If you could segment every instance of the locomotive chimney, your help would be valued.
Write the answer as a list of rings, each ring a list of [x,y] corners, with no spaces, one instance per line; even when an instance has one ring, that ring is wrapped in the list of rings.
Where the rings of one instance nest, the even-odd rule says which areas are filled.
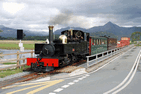
[[[54,26],[48,26],[49,30],[49,43],[52,44],[53,42],[53,30]]]
[[[70,35],[70,39],[73,39],[73,29],[71,29],[69,30],[71,37]]]

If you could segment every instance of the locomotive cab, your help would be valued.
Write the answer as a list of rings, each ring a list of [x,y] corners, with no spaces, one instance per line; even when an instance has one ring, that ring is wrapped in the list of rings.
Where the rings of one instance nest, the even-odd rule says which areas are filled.
[[[77,42],[90,40],[89,39],[88,40],[89,36],[88,32],[87,34],[84,32],[80,30],[75,30],[69,29],[71,30],[66,30],[61,32],[61,35],[65,35],[67,37],[67,41],[68,43],[73,42]]]

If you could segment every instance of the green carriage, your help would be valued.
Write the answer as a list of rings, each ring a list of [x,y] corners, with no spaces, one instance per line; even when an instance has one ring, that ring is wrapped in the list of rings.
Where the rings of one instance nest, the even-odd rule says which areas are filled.
[[[102,52],[107,51],[107,38],[105,37],[91,37],[91,55]]]

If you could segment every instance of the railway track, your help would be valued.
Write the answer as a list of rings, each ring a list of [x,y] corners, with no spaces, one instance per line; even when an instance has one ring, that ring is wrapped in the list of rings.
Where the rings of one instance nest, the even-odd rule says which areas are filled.
[[[62,72],[66,73],[70,73],[75,70],[80,68],[82,67],[76,67],[79,65],[86,62],[85,60],[81,60],[81,61],[71,64],[73,65],[66,66],[62,68],[58,68],[52,71],[44,73],[40,73],[34,72],[24,76],[18,77],[11,79],[0,82],[0,88],[8,86],[16,83],[28,81],[41,78],[45,77],[52,74],[59,73],[64,73]],[[29,70],[28,68],[27,70]]]

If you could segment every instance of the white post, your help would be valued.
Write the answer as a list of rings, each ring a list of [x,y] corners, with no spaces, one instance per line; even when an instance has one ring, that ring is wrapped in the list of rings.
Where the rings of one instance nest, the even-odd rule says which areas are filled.
[[[22,44],[20,39],[19,48],[20,46],[20,52],[19,50],[20,53],[24,51],[23,42]],[[22,54],[18,55],[20,56],[20,59],[21,59],[22,56]],[[21,66],[21,60],[20,60],[19,63]],[[20,67],[20,68],[21,68],[22,67]]]
[[[96,63],[98,60],[97,61],[98,58],[97,53],[96,55]]]
[[[89,57],[87,57],[87,69],[89,66]]]

